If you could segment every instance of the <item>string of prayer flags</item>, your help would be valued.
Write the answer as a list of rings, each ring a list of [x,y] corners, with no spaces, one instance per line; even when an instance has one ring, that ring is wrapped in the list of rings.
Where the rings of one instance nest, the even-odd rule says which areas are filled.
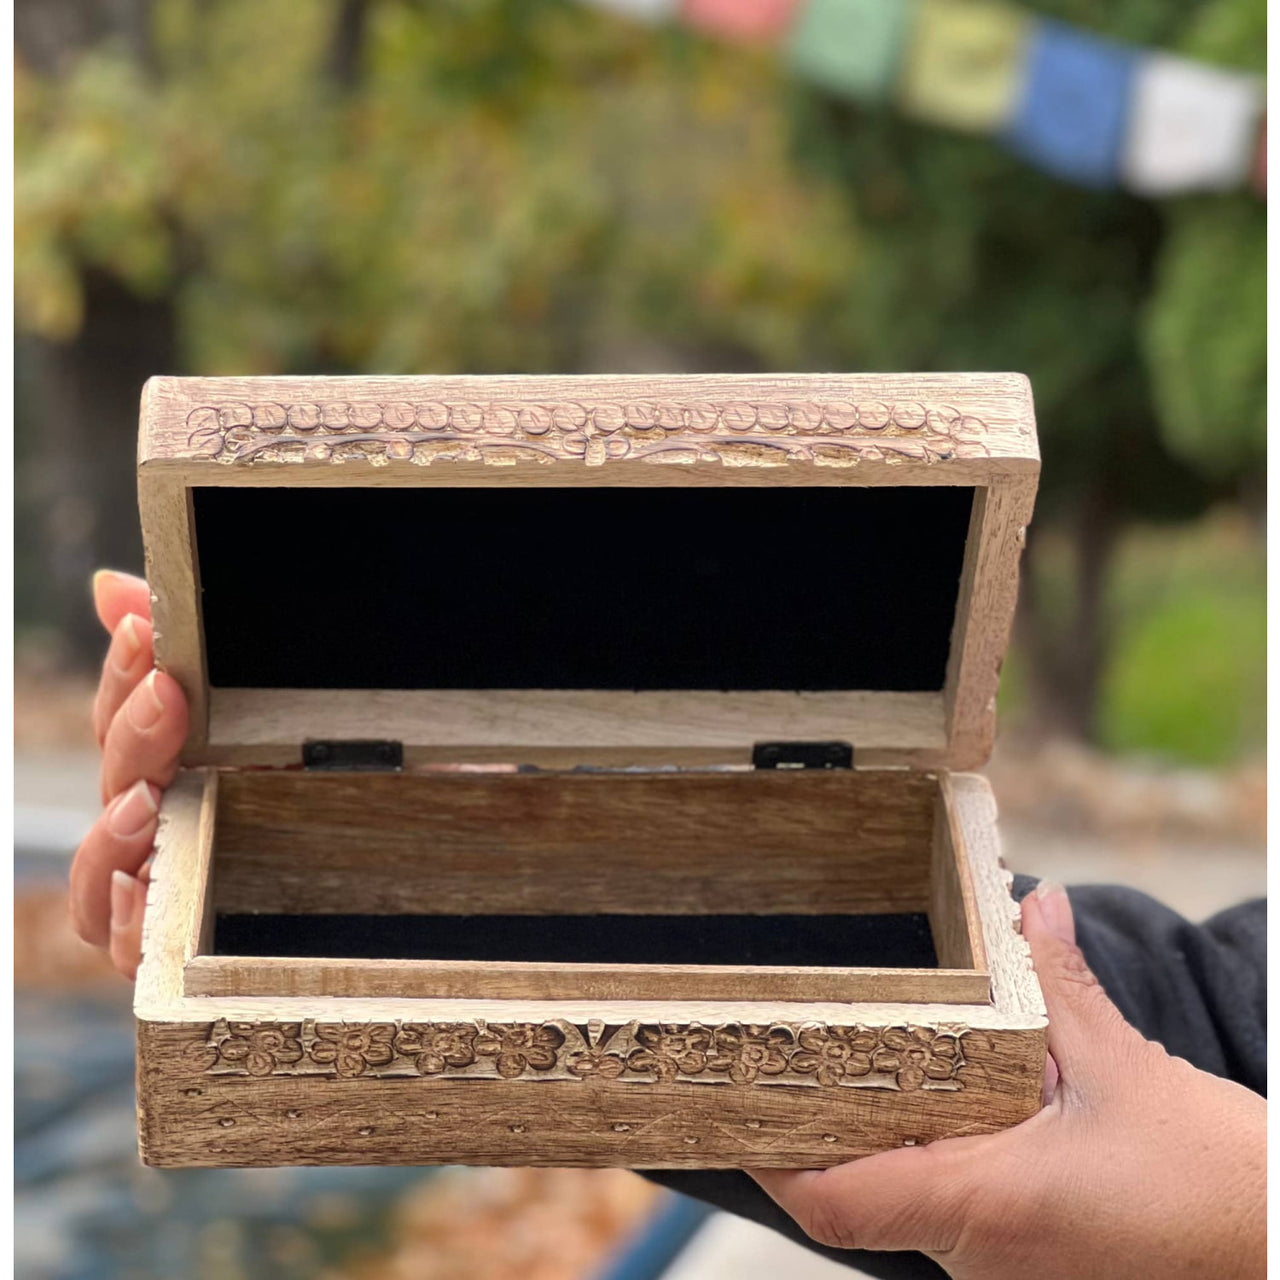
[[[887,97],[896,78],[912,10],[912,0],[808,0],[799,14],[785,47],[788,61],[799,74],[827,88],[864,101],[876,101]]]
[[[898,99],[905,111],[917,118],[972,132],[999,131],[1009,120],[1021,91],[1031,24],[1020,11],[991,0],[917,0],[912,28],[906,44],[898,89]]]
[[[1144,195],[1164,196],[1195,190],[1227,190],[1244,184],[1255,159],[1255,147],[1263,106],[1262,84],[1257,78],[1215,68],[1163,53],[1151,53],[1140,59],[1134,83],[1130,125],[1122,159],[1122,177],[1127,188]]]
[[[725,39],[744,42],[766,42],[779,40],[792,24],[800,0],[684,0],[682,15],[688,24]]]
[[[1025,11],[1003,0],[588,0],[596,6],[653,23],[669,18],[726,40],[776,44],[796,74],[831,91],[865,103],[893,102],[911,117],[963,131],[991,134],[1021,158],[1064,180],[1093,187],[1122,186],[1138,194],[1157,196],[1248,187],[1266,198],[1265,85],[1261,78],[1115,42]]]
[[[1042,21],[1036,25],[1029,50],[1022,95],[1004,137],[1013,151],[1039,167],[1059,177],[1084,185],[1104,187],[1117,183],[1135,67],[1138,59],[1133,49],[1076,30],[1058,22]]]

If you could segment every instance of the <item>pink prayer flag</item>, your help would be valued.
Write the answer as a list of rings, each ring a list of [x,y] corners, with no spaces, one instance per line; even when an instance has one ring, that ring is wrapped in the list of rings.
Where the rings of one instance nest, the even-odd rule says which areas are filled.
[[[790,28],[802,0],[683,0],[683,18],[688,24],[720,38],[749,42],[767,42],[779,40]]]

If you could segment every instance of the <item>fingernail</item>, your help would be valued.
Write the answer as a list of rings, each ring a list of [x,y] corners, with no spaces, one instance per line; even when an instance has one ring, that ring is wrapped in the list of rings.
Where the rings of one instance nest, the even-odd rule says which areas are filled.
[[[1041,880],[1034,891],[1042,917],[1051,933],[1061,941],[1070,943],[1074,941],[1074,926],[1071,908],[1066,890],[1062,884],[1051,880]]]
[[[119,652],[116,654],[117,644],[112,645],[113,665],[120,674],[128,674],[141,649],[141,644],[136,628],[136,615],[129,613],[124,616],[117,629],[118,647]]]
[[[137,835],[153,823],[158,810],[149,785],[145,780],[140,780],[114,800],[108,816],[107,825],[112,834],[120,838],[129,838]]]
[[[113,571],[106,569],[99,569],[94,572],[92,576],[92,591],[96,595],[105,579],[115,576]]]
[[[132,924],[137,901],[137,895],[134,887],[137,882],[125,872],[117,870],[112,873],[111,886],[111,931],[118,932],[128,929]]]
[[[129,698],[127,706],[130,721],[136,730],[147,731],[156,724],[165,708],[157,690],[156,683],[158,672],[154,668]]]

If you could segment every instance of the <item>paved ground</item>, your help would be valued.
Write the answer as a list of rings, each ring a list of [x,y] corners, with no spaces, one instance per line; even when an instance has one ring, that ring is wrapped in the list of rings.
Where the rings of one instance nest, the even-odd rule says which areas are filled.
[[[133,1049],[126,991],[114,986],[92,996],[20,991],[16,1014],[16,1274],[23,1280],[170,1280],[292,1280],[324,1274],[338,1280],[412,1273],[416,1280],[467,1275],[529,1278],[541,1236],[528,1236],[525,1262],[506,1270],[444,1257],[438,1233],[419,1246],[411,1273],[368,1264],[349,1272],[337,1260],[385,1253],[393,1234],[389,1217],[422,1199],[425,1174],[419,1170],[194,1171],[166,1175],[138,1166],[133,1129]],[[1002,824],[1007,862],[1018,870],[1075,883],[1118,882],[1144,889],[1195,919],[1265,890],[1265,858],[1258,842],[1208,827],[1181,839],[1126,821],[1105,835],[1027,819],[1034,806],[1008,807]],[[21,754],[15,774],[16,822],[22,845],[16,868],[23,885],[49,884],[51,946],[64,918],[60,896],[68,852],[92,819],[97,805],[96,757],[89,752],[47,751]],[[761,1229],[716,1214],[667,1274],[667,1280],[828,1280],[853,1275]],[[503,1239],[531,1232],[530,1221],[563,1235],[564,1203],[584,1199],[580,1186],[527,1213],[500,1219]]]

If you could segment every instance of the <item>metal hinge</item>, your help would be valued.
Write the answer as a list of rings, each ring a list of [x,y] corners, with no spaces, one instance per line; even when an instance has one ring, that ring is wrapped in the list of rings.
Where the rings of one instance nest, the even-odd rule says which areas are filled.
[[[393,740],[312,740],[302,743],[302,755],[304,768],[317,771],[351,771],[355,772],[398,771],[403,767],[403,744]]]
[[[816,769],[853,769],[853,746],[843,741],[801,742],[764,742],[753,745],[752,766],[757,769],[811,770]]]

